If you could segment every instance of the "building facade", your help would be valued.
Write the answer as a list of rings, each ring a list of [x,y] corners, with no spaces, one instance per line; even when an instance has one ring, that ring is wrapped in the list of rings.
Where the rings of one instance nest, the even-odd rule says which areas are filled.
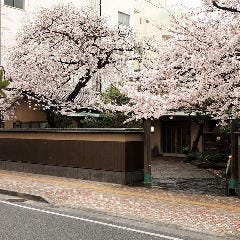
[[[116,26],[121,22],[133,28],[134,22],[134,0],[128,0],[116,1],[113,5],[111,0],[51,0],[52,1],[44,0],[39,1],[25,0],[1,0],[1,44],[2,56],[4,53],[4,49],[14,44],[15,38],[17,34],[22,27],[25,22],[30,20],[36,13],[36,12],[42,8],[52,7],[57,4],[69,4],[71,3],[78,7],[87,7],[95,12],[100,15],[106,18],[108,23],[112,26]]]
[[[135,0],[134,17],[134,29],[137,39],[141,40],[141,39],[154,37],[158,40],[165,40],[165,35],[167,34],[163,29],[169,22],[169,14],[166,8],[166,0]]]

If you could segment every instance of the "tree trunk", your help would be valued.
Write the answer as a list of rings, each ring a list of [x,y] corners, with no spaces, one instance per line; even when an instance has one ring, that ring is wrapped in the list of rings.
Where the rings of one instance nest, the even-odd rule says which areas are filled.
[[[85,76],[80,79],[79,80],[79,81],[72,92],[71,92],[67,98],[67,101],[74,101],[74,100],[77,96],[82,88],[86,87],[87,84],[90,80],[92,76],[90,74],[90,70],[88,69],[85,75]]]
[[[203,134],[203,130],[204,128],[205,122],[201,122],[199,125],[199,127],[198,132],[194,141],[193,142],[192,149],[191,147],[191,152],[196,152],[197,150],[200,138]]]

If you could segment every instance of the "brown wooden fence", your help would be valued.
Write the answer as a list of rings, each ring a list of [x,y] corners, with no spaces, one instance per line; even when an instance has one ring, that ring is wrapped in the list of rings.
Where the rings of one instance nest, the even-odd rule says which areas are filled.
[[[86,169],[91,170],[108,171],[114,172],[131,173],[138,171],[142,171],[143,167],[144,146],[143,141],[143,131],[140,129],[61,129],[63,130],[55,129],[0,129],[0,158],[1,162],[5,162],[5,166],[2,164],[6,170],[9,163],[22,163],[19,170],[24,172],[24,164],[37,164],[41,167],[44,165],[61,167],[67,169]],[[124,179],[123,183],[128,183]],[[87,179],[91,179],[90,175]]]

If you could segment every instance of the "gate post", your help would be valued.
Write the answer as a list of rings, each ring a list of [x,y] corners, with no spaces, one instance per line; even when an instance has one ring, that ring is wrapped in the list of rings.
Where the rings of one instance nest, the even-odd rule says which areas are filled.
[[[144,184],[148,185],[151,184],[152,180],[151,169],[151,121],[150,119],[146,119],[145,121],[144,119]]]
[[[231,153],[232,157],[231,168],[231,177],[229,185],[229,195],[237,195],[238,181],[238,142],[238,137],[236,133],[235,133],[238,129],[238,121],[237,119],[233,119],[231,122],[230,136],[231,138]]]

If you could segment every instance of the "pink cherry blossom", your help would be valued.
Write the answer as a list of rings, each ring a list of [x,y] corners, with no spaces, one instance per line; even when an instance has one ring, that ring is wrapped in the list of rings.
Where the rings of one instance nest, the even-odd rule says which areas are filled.
[[[105,83],[105,79],[116,79],[118,72],[115,68],[126,66],[126,59],[132,58],[133,42],[133,35],[129,29],[121,27],[117,28],[113,28],[109,27],[105,19],[92,13],[89,9],[79,9],[71,5],[58,5],[51,9],[43,9],[36,15],[35,19],[31,19],[24,27],[18,36],[16,46],[5,54],[5,66],[7,78],[11,80],[11,84],[9,88],[9,99],[24,99],[41,103],[43,109],[66,114],[70,111],[83,107],[92,106],[95,101],[99,98],[99,76],[101,76],[102,87]]]
[[[132,114],[132,118],[139,119],[157,118],[175,111],[192,111],[210,115],[219,119],[226,120],[229,116],[230,109],[232,117],[239,117],[240,104],[239,100],[240,90],[240,13],[240,1],[232,0],[234,1],[216,1],[214,6],[212,5],[213,1],[206,1],[206,4],[202,9],[192,10],[187,13],[172,18],[172,23],[168,30],[171,34],[172,38],[160,44],[156,44],[152,53],[145,52],[145,57],[140,59],[140,71],[130,74],[131,78],[123,84],[119,86],[119,90],[131,99],[127,106],[109,106],[107,108],[124,111]]]

